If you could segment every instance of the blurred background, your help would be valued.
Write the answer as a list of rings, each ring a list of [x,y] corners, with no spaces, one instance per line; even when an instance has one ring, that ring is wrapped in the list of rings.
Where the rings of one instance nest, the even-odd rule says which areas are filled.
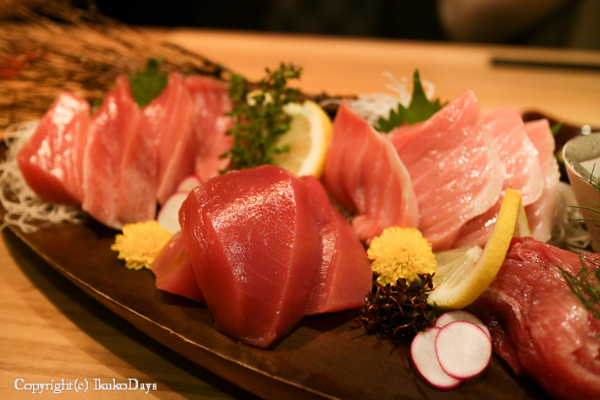
[[[104,14],[132,25],[172,27],[178,26],[297,33],[439,41],[451,41],[591,49],[600,49],[600,0],[343,0],[125,0],[94,0],[98,7]],[[2,11],[2,4],[13,1],[35,7],[43,2],[39,0],[0,0],[0,17],[9,18],[8,13]],[[80,4],[85,4],[87,0],[74,0]]]
[[[499,43],[522,45],[600,49],[600,0],[358,0],[179,0],[167,2],[163,0],[95,0],[102,13],[132,24],[163,26],[187,26],[249,30],[410,39],[415,40],[457,41]]]

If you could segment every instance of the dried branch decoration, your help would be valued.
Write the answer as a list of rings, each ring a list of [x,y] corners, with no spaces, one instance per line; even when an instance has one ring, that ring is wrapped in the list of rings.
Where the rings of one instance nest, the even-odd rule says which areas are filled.
[[[87,8],[74,7],[69,1],[50,0],[36,13],[14,0],[0,0],[0,8],[15,15],[21,22],[0,25],[0,131],[12,123],[40,118],[62,90],[67,89],[77,91],[92,102],[100,101],[105,93],[113,87],[116,77],[121,74],[128,74],[143,69],[148,59],[162,57],[166,60],[160,67],[166,72],[178,71],[185,74],[204,74],[227,80],[231,74],[227,68],[169,42],[161,42],[151,35],[104,16],[100,13],[92,0],[88,0]]]

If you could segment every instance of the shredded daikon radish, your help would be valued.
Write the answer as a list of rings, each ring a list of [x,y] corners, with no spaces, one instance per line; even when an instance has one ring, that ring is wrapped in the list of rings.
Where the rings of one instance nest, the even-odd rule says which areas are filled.
[[[371,125],[375,127],[380,117],[388,118],[391,110],[396,109],[399,103],[406,107],[411,103],[412,96],[408,89],[408,80],[405,76],[399,80],[394,77],[390,72],[384,72],[382,75],[392,81],[384,86],[394,93],[374,93],[361,95],[356,99],[348,99],[349,105]],[[421,81],[426,95],[429,99],[433,98],[435,90],[435,86],[431,83],[426,81]],[[338,99],[329,99],[322,102],[321,106],[329,104],[338,104],[342,101]]]
[[[6,159],[0,163],[0,202],[6,211],[0,230],[9,225],[19,227],[24,233],[30,233],[49,225],[65,222],[74,223],[81,223],[83,219],[83,212],[77,207],[47,203],[40,199],[27,184],[18,167],[16,156],[23,145],[35,131],[39,123],[38,121],[29,121],[8,126],[4,135],[4,140],[8,148],[6,152]]]
[[[577,205],[576,198],[570,185],[561,181],[558,186],[557,191],[559,202],[558,210],[552,232],[551,238],[548,243],[561,248],[577,253],[588,252],[586,249],[591,243],[591,236],[585,225],[582,221],[576,221],[583,218],[578,208],[572,207]]]

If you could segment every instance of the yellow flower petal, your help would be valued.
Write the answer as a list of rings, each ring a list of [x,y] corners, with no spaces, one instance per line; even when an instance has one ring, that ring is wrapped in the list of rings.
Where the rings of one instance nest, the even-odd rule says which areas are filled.
[[[367,252],[368,257],[372,260],[372,270],[379,275],[377,280],[381,285],[391,284],[395,284],[398,279],[404,279],[411,281],[419,279],[419,275],[434,273],[437,263],[431,244],[424,238],[419,230],[412,228],[391,227],[384,230],[381,236],[374,238]]]
[[[116,235],[115,242],[111,247],[112,250],[119,252],[118,258],[125,260],[125,266],[129,269],[138,270],[144,268],[150,268],[150,264],[154,261],[159,252],[170,239],[173,234],[154,221],[141,222],[123,225],[122,234]]]

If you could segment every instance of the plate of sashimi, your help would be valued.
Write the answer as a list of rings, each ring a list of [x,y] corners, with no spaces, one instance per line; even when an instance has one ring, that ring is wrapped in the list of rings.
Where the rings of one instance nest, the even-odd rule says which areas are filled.
[[[392,80],[391,93],[337,98],[312,97],[285,85],[300,74],[296,66],[283,64],[253,87],[237,75],[228,81],[209,76],[156,73],[156,62],[147,80],[121,76],[95,107],[77,91],[63,91],[39,121],[25,121],[9,128],[0,174],[3,222],[53,267],[114,312],[150,336],[198,364],[263,398],[416,399],[569,399],[600,398],[600,315],[597,265],[589,254],[589,235],[576,217],[569,185],[562,181],[551,122],[543,118],[525,122],[517,106],[482,111],[476,94],[468,89],[456,99],[433,100],[433,85],[421,82],[417,70],[411,80]],[[162,83],[139,95],[152,76],[160,76]]]

